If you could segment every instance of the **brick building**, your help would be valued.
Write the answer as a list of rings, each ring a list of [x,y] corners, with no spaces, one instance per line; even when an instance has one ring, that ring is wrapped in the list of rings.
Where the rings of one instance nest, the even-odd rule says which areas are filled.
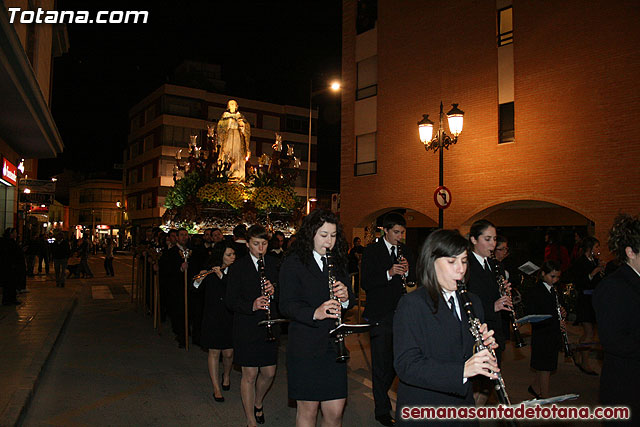
[[[636,28],[640,13],[639,2],[577,1],[458,1],[343,1],[343,59],[341,215],[347,234],[362,235],[365,227],[382,214],[395,208],[406,210],[409,228],[437,227],[438,213],[432,194],[438,185],[438,155],[425,150],[418,136],[417,122],[428,112],[437,127],[439,102],[444,101],[445,113],[454,101],[465,112],[464,128],[457,144],[444,152],[444,183],[452,192],[452,205],[444,212],[444,226],[466,232],[473,221],[486,217],[501,227],[575,226],[585,228],[603,241],[615,215],[619,212],[640,213],[640,124],[637,119],[640,114],[640,32]]]

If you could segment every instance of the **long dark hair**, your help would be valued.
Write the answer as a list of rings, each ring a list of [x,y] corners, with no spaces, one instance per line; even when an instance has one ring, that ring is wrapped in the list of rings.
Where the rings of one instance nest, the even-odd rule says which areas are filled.
[[[296,234],[296,238],[286,256],[297,255],[304,265],[308,265],[313,258],[314,242],[314,238],[318,230],[325,223],[335,224],[337,233],[334,247],[332,251],[334,258],[336,267],[341,274],[346,274],[347,260],[347,243],[345,239],[342,227],[337,217],[333,212],[325,210],[317,209],[304,218],[301,228]]]
[[[435,308],[433,313],[437,312],[441,293],[441,289],[435,269],[435,263],[436,259],[444,257],[454,257],[459,255],[465,251],[469,252],[469,242],[456,230],[439,229],[433,232],[429,235],[422,247],[417,263],[417,278],[420,284],[426,288]]]
[[[235,253],[235,249],[232,243],[225,240],[214,245],[211,255],[207,259],[204,264],[206,269],[210,269],[213,267],[217,267],[222,266],[224,254],[228,248],[234,249]]]

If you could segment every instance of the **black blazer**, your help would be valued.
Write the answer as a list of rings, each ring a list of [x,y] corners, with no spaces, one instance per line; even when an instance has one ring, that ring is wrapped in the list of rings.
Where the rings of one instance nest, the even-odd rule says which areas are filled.
[[[291,320],[288,331],[289,335],[288,352],[290,356],[310,356],[316,354],[324,354],[330,342],[329,331],[337,326],[335,319],[313,320],[313,315],[317,307],[329,299],[329,291],[328,280],[312,257],[308,261],[306,266],[297,255],[290,255],[285,258],[280,270],[280,308],[283,315]],[[347,277],[344,273],[336,275],[336,280],[348,285]],[[349,296],[349,309],[353,306],[355,297],[347,285]]]
[[[369,245],[364,249],[361,264],[361,286],[366,292],[367,303],[363,314],[365,318],[375,322],[394,312],[400,298],[403,294],[402,280],[400,275],[393,276],[391,280],[387,280],[387,271],[392,267],[392,260],[382,237],[378,241]],[[415,281],[415,261],[413,255],[407,247],[403,245],[404,255],[409,264],[409,270],[408,281]]]
[[[619,269],[601,281],[594,292],[592,300],[598,324],[599,336],[604,352],[604,358],[601,376],[600,391],[601,402],[605,404],[618,404],[631,405],[634,419],[640,419],[640,395],[636,387],[640,382],[640,329],[637,325],[640,311],[640,277],[628,264],[623,264]]]
[[[409,406],[474,406],[471,377],[463,384],[464,363],[473,355],[474,339],[469,330],[468,318],[461,306],[461,322],[453,315],[441,294],[437,312],[433,313],[434,305],[425,287],[421,286],[415,291],[400,299],[393,321],[394,366],[399,378],[396,420],[400,420],[402,408]],[[483,316],[482,304],[477,296],[469,294],[475,313],[482,322]],[[414,425],[414,421],[406,424]]]
[[[228,276],[226,302],[230,310],[234,312],[233,334],[234,346],[255,341],[264,341],[266,337],[266,327],[258,326],[258,322],[266,319],[266,310],[253,310],[253,302],[262,294],[259,275],[250,255],[247,255],[230,265]],[[271,305],[271,319],[279,318],[277,307],[278,294],[277,277],[277,260],[265,254],[264,258],[266,278],[274,285],[276,291],[274,300]],[[271,329],[276,333],[280,329],[276,327]]]
[[[486,323],[489,329],[494,331],[494,336],[501,349],[504,348],[506,336],[503,330],[503,325],[501,311],[497,312],[494,311],[494,302],[500,298],[499,288],[493,271],[489,272],[485,271],[483,266],[479,263],[474,254],[470,250],[468,258],[469,277],[467,286],[468,290],[479,297],[483,308]]]
[[[527,296],[527,306],[528,314],[547,314],[552,316],[551,318],[531,324],[532,332],[532,342],[535,341],[535,345],[542,345],[551,352],[553,351],[557,352],[560,348],[561,342],[560,323],[558,318],[557,307],[554,295],[548,291],[542,282],[538,281],[531,289]]]
[[[184,302],[184,274],[180,269],[184,260],[178,247],[174,246],[162,252],[159,261],[159,284],[169,291],[172,301],[167,302],[170,306],[177,297],[177,299]]]

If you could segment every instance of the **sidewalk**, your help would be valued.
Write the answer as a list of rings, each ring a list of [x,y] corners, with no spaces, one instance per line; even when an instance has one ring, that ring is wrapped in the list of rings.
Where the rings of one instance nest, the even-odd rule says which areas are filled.
[[[18,298],[23,303],[18,306],[0,306],[0,426],[11,426],[17,423],[31,398],[46,362],[50,355],[65,323],[69,318],[76,304],[78,294],[84,281],[76,280],[68,280],[65,288],[56,288],[53,272],[47,277],[40,275],[27,279],[27,293],[19,294]]]

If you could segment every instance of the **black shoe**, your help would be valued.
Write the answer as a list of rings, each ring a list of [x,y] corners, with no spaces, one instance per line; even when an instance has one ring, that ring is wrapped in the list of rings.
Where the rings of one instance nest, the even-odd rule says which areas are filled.
[[[264,424],[265,422],[265,420],[263,408],[258,408],[254,406],[254,415],[257,423],[260,424]],[[262,415],[257,415],[258,412],[262,412]]]
[[[394,419],[388,414],[384,414],[386,415],[376,416],[375,418],[379,423],[385,426],[394,426],[395,424],[395,419]]]
[[[536,393],[531,385],[530,384],[527,390],[535,399],[541,399],[541,396],[537,393]]]
[[[213,396],[215,401],[218,402],[224,402],[225,400],[223,396],[221,397],[216,397],[214,392]]]
[[[222,386],[221,386],[223,391],[229,391],[230,389],[230,383],[226,385],[223,382]]]

